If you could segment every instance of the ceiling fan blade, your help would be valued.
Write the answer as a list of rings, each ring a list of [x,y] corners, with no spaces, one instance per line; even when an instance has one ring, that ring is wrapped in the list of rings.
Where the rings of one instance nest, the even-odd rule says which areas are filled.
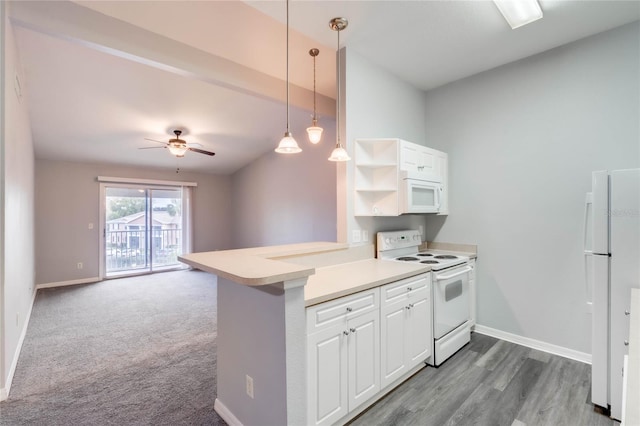
[[[161,147],[159,146],[157,146],[152,147],[140,147],[137,149],[151,149],[166,148],[166,146]]]
[[[214,154],[216,153],[204,150],[202,150],[197,148],[193,148],[189,147],[188,150],[191,151],[207,155],[212,156],[216,155]]]
[[[160,141],[148,138],[144,138],[144,140],[150,141],[158,143],[165,144],[166,146],[167,142],[161,141]]]

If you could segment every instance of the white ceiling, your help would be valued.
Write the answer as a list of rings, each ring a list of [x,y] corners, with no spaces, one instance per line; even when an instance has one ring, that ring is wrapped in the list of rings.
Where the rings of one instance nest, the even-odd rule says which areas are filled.
[[[189,152],[180,162],[180,169],[222,174],[232,173],[275,147],[285,128],[284,84],[285,72],[285,2],[279,1],[128,1],[72,3],[62,2],[17,2],[10,9],[26,80],[23,84],[27,95],[37,157],[89,162],[111,162],[121,164],[175,168],[177,162],[165,149],[137,150],[141,147],[154,145],[143,138],[167,139],[173,128],[186,129],[186,141],[202,143],[204,149],[217,152],[214,158]],[[291,124],[293,132],[303,149],[310,149],[303,131],[310,123],[312,79],[312,60],[307,51],[318,46],[318,82],[320,122],[333,135],[335,68],[336,33],[328,29],[328,21],[335,16],[345,16],[351,24],[341,35],[341,43],[424,91],[608,29],[640,19],[640,1],[542,1],[544,19],[516,30],[510,30],[492,1],[292,1],[290,6],[291,38],[290,52],[292,92]]]

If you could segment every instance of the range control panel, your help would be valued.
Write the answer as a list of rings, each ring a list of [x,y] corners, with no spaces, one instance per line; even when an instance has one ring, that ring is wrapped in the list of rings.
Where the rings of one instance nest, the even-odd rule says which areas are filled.
[[[384,251],[410,247],[416,247],[422,244],[420,230],[406,230],[404,231],[382,232],[377,233],[377,243],[378,251]]]

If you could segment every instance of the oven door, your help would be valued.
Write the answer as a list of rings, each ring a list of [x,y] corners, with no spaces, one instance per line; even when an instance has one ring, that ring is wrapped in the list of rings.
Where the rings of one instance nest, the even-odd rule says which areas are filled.
[[[433,272],[434,316],[434,338],[438,339],[453,330],[460,325],[469,320],[470,316],[469,275],[472,268],[467,264],[440,271]]]
[[[402,179],[402,200],[401,213],[438,213],[440,209],[440,197],[442,189],[441,183],[410,179]]]

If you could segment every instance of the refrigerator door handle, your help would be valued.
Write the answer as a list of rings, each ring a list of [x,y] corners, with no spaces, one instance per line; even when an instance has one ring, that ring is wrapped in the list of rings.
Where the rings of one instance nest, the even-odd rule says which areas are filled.
[[[590,209],[593,205],[593,193],[589,191],[586,195],[584,208],[583,231],[583,249],[585,254],[592,254],[593,252],[592,247],[587,247],[588,227],[588,214]]]

